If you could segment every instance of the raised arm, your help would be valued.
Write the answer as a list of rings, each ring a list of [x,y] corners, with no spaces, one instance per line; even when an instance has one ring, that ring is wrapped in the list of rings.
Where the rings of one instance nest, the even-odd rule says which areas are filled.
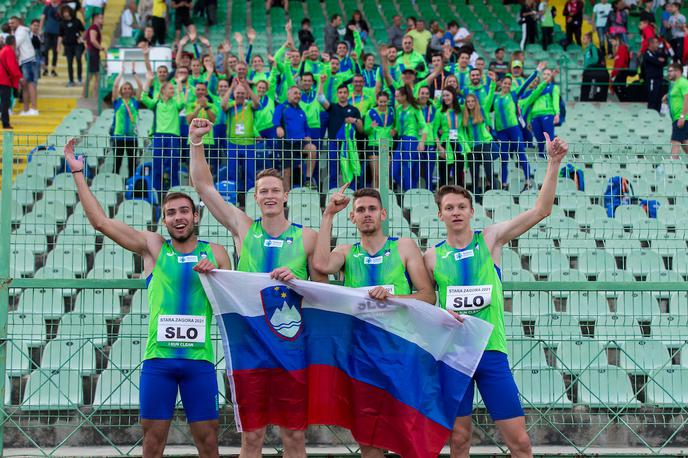
[[[181,66],[183,51],[184,46],[185,46],[188,41],[189,40],[187,35],[183,36],[185,37],[182,37],[178,44],[177,53],[175,59],[175,63],[177,67]]]
[[[83,173],[84,165],[83,160],[77,159],[74,154],[76,139],[72,138],[67,143],[64,148],[65,159],[70,168],[72,175],[77,187],[77,193],[85,214],[91,226],[124,248],[140,255],[150,258],[150,246],[157,239],[162,240],[160,235],[144,231],[139,231],[118,220],[109,218],[106,214],[89,188]]]
[[[252,108],[255,110],[259,108],[260,104],[260,99],[256,93],[251,89],[249,83],[246,81],[242,81],[241,83],[244,87],[252,102]]]
[[[202,142],[203,136],[213,128],[211,121],[196,118],[192,120],[189,127],[190,159],[190,167],[192,183],[199,196],[216,220],[228,229],[237,239],[242,240],[252,223],[251,218],[235,206],[228,204],[214,187],[213,179],[204,153],[204,147]]]
[[[334,274],[340,271],[344,265],[347,251],[350,245],[341,245],[336,247],[334,251],[330,250],[333,222],[335,215],[346,208],[351,200],[342,192],[348,187],[349,183],[346,183],[340,190],[332,195],[323,213],[323,216],[317,238],[313,258],[313,266],[316,270],[325,274]]]
[[[114,103],[117,98],[119,98],[119,86],[121,82],[122,78],[122,75],[123,69],[117,76],[114,81],[112,89],[111,98],[112,103]]]
[[[324,87],[328,77],[326,73],[322,73],[320,76],[320,83],[317,90],[317,100],[325,110],[328,110],[330,106],[330,103],[327,99],[324,94]]]
[[[526,232],[542,220],[551,214],[556,192],[557,180],[561,163],[568,151],[568,146],[566,142],[558,137],[551,141],[549,135],[545,133],[548,156],[548,163],[543,185],[533,208],[521,213],[512,219],[485,228],[484,236],[491,253],[502,246]]]

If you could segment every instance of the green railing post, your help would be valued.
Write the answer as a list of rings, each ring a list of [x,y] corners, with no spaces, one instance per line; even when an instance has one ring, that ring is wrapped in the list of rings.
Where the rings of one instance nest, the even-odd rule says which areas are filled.
[[[12,187],[13,159],[13,133],[5,131],[3,135],[2,164],[2,193],[0,197],[0,342],[4,343],[0,347],[0,402],[3,407],[0,411],[0,456],[3,456],[4,434],[4,423],[5,412],[4,408],[6,372],[6,364],[7,346],[6,342],[9,301],[11,227],[12,197],[11,193]]]
[[[383,203],[387,208],[389,201],[389,184],[390,162],[389,160],[391,147],[390,140],[386,138],[380,139],[379,166],[379,189]],[[383,230],[385,235],[389,235],[389,221],[387,218],[383,223]]]

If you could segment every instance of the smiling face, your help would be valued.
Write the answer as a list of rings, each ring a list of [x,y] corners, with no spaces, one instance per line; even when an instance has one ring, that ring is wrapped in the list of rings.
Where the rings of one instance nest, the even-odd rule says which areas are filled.
[[[193,75],[196,76],[200,75],[201,71],[201,62],[197,59],[193,59],[190,66]]]
[[[438,212],[439,219],[444,222],[448,230],[461,231],[470,228],[470,221],[474,214],[474,210],[469,199],[459,194],[451,193],[443,196],[441,202],[440,208]]]
[[[459,56],[458,61],[459,67],[463,69],[465,69],[468,65],[470,60],[470,56],[468,53],[462,52]]]
[[[198,212],[193,211],[192,204],[188,198],[181,197],[172,199],[165,203],[163,210],[164,223],[172,239],[178,242],[182,243],[186,241],[194,235],[195,225],[198,224],[199,218]]]
[[[477,69],[475,69],[470,71],[470,80],[472,85],[475,86],[479,85],[481,81],[481,72]]]
[[[261,56],[254,56],[252,60],[252,67],[255,71],[259,72],[263,70],[264,62]]]
[[[404,37],[402,42],[402,46],[404,53],[411,53],[413,50],[413,39],[409,36],[405,36],[407,37]]]
[[[505,77],[501,82],[501,88],[504,93],[509,93],[511,90],[512,85],[512,81],[510,77]]]
[[[243,62],[238,62],[236,66],[236,70],[237,76],[240,80],[244,80],[246,78],[248,70],[247,65]]]
[[[342,58],[346,56],[348,49],[345,43],[339,43],[336,48],[336,54],[340,57]]]
[[[362,92],[364,85],[364,78],[360,75],[356,75],[353,80],[353,85],[355,94],[359,94]]]
[[[418,100],[421,104],[425,106],[428,102],[430,97],[430,91],[428,87],[424,86],[419,90],[418,95]]]
[[[387,218],[386,210],[382,208],[380,201],[373,197],[365,196],[354,199],[353,208],[350,214],[350,219],[356,226],[359,231],[364,235],[371,235],[381,230],[383,221]]]
[[[226,94],[229,89],[229,82],[225,79],[223,79],[218,81],[217,89],[218,95],[223,96]]]
[[[285,192],[282,180],[276,177],[271,176],[267,176],[259,179],[256,184],[254,198],[260,209],[263,217],[280,215],[284,213],[284,206],[287,201],[287,192]]]
[[[163,83],[167,81],[168,80],[169,72],[167,67],[165,66],[159,66],[156,71],[157,77],[159,82]]]
[[[268,83],[264,81],[261,81],[257,83],[256,88],[256,92],[258,96],[262,98],[266,94],[268,87]]]
[[[452,92],[445,90],[443,91],[442,92],[442,102],[447,106],[452,106],[454,99]]]

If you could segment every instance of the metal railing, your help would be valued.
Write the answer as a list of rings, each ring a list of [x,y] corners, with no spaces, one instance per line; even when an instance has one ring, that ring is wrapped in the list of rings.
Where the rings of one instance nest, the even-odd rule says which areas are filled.
[[[566,162],[572,167],[561,175],[553,215],[503,249],[501,265],[505,291],[505,324],[512,367],[521,392],[528,428],[535,445],[567,446],[582,454],[596,446],[637,447],[659,455],[685,443],[688,395],[688,287],[684,205],[688,198],[685,159],[671,160],[669,144],[593,144],[584,142],[572,143]],[[88,132],[78,139],[77,152],[86,156],[88,181],[107,213],[136,227],[166,234],[158,207],[164,193],[174,189],[196,194],[188,185],[188,160],[183,139],[172,148],[162,148],[146,135],[148,125],[143,120],[133,149],[116,149],[107,134],[110,113],[106,111],[93,122],[76,119],[46,138],[8,133],[3,135],[2,192],[0,203],[0,393],[4,403],[0,420],[5,447],[27,447],[47,456],[67,445],[108,445],[119,455],[129,455],[142,438],[138,420],[138,377],[147,329],[147,305],[141,261],[91,229],[76,198],[74,183],[60,156],[68,133]],[[537,154],[537,144],[527,145],[528,175],[515,157],[499,156],[500,143],[466,146],[467,157],[457,154],[452,168],[434,151],[418,151],[416,143],[383,140],[376,148],[363,143],[358,147],[361,175],[353,181],[357,187],[372,184],[374,167],[379,166],[378,184],[388,213],[385,230],[392,235],[411,237],[424,249],[443,239],[445,226],[438,218],[431,191],[444,181],[465,184],[475,196],[474,229],[504,220],[533,205],[548,162]],[[256,139],[241,147],[221,136],[207,153],[223,197],[255,217],[260,212],[251,196],[252,173],[269,164],[292,172],[286,212],[289,218],[317,230],[332,182],[341,185],[341,142],[315,141],[315,153],[308,156],[307,142]],[[237,255],[231,235],[204,208],[197,232],[203,238],[225,245],[236,263]],[[221,378],[221,444],[238,444],[226,381]],[[501,447],[482,402],[476,394],[476,442]],[[357,451],[346,432],[317,428],[310,443],[339,443]],[[333,245],[357,239],[357,232],[343,213],[334,222]],[[179,409],[169,443],[192,444]],[[612,190],[613,177],[623,177],[632,194]],[[216,345],[218,377],[224,377],[221,345]],[[127,153],[139,173],[132,178]],[[12,180],[13,166],[24,169]],[[263,162],[251,168],[253,157]]]

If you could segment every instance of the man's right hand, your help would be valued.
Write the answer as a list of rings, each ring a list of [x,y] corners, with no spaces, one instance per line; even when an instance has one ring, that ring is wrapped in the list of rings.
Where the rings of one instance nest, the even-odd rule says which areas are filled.
[[[285,132],[283,128],[281,127],[277,127],[276,129],[276,133],[278,138],[284,138],[285,134]]]
[[[192,143],[198,143],[202,141],[203,137],[212,130],[213,126],[212,122],[206,119],[200,118],[196,118],[191,121],[189,128],[189,137]]]
[[[330,200],[327,205],[324,212],[325,214],[334,215],[338,213],[347,207],[351,199],[343,193],[349,186],[351,182],[347,182],[336,192],[330,197]]]
[[[83,171],[84,167],[84,162],[83,157],[76,158],[74,152],[74,147],[76,142],[76,138],[72,138],[64,145],[64,153],[65,159],[72,173],[76,172]]]

